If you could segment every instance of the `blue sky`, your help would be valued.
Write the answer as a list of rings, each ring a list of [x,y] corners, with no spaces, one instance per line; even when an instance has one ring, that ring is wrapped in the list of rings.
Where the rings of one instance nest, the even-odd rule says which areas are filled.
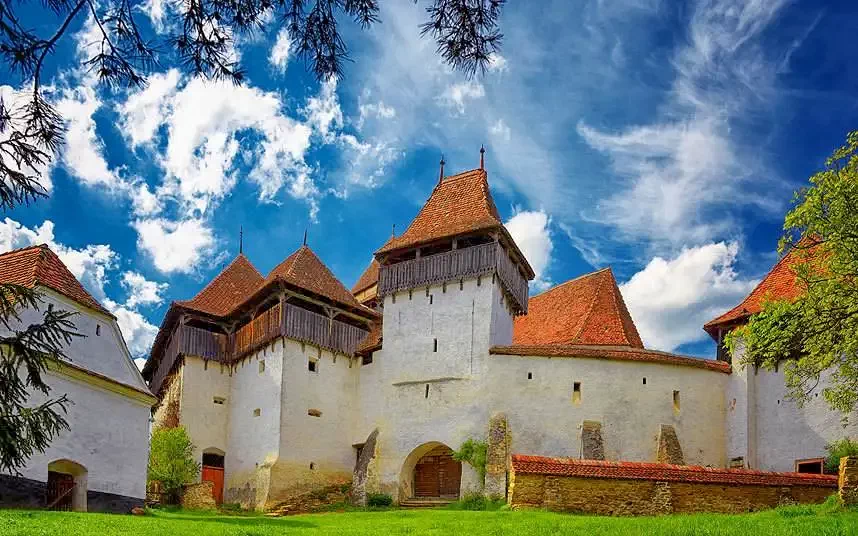
[[[264,274],[299,246],[306,228],[310,245],[348,287],[355,281],[394,224],[402,231],[431,192],[443,152],[449,174],[478,166],[480,144],[487,146],[486,164],[498,209],[539,275],[532,292],[607,265],[612,267],[646,345],[655,348],[711,357],[715,350],[701,324],[739,302],[776,260],[776,241],[793,193],[858,124],[857,71],[850,59],[858,6],[782,0],[673,2],[653,0],[508,2],[503,15],[504,45],[485,76],[468,80],[439,62],[432,41],[418,37],[426,2],[382,1],[381,24],[366,31],[348,23],[343,30],[353,58],[341,80],[317,84],[277,28],[238,39],[234,52],[249,75],[244,87],[196,81],[173,69],[167,56],[143,90],[103,89],[78,64],[97,41],[91,21],[82,18],[61,44],[51,66],[51,96],[68,121],[68,140],[60,156],[44,174],[51,199],[7,213],[0,227],[0,249],[48,241],[93,294],[115,312],[133,353],[144,356],[170,301],[190,298],[237,253],[239,226],[244,226],[244,252]],[[153,35],[170,29],[174,7],[165,0],[148,0],[139,13]],[[13,102],[21,84],[4,71],[0,92]],[[49,33],[51,26],[33,14],[32,25]]]

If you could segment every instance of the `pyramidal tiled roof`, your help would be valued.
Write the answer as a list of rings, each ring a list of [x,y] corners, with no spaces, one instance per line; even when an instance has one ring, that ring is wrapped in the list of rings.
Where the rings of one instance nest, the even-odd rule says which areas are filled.
[[[53,251],[46,244],[41,244],[7,252],[0,255],[0,283],[15,284],[29,288],[33,288],[38,285],[47,287],[83,305],[112,316],[99,302],[88,293],[77,279]]]
[[[548,344],[607,345],[643,348],[643,343],[623,299],[610,267],[573,279],[531,298],[529,302],[527,315],[516,317],[514,321],[513,345],[544,345]]]
[[[364,309],[357,301],[352,293],[347,290],[343,285],[307,245],[302,245],[299,249],[289,256],[269,273],[265,281],[268,283],[278,278],[288,283],[343,304],[360,309]]]
[[[399,249],[412,247],[435,240],[476,231],[502,228],[502,223],[488,186],[486,170],[476,169],[444,178],[437,184],[428,200],[403,234],[390,240],[376,252],[383,253]]]
[[[359,278],[352,288],[352,293],[356,294],[376,284],[377,284],[379,275],[379,262],[374,258]]]
[[[819,249],[813,247],[791,250],[779,260],[769,272],[743,301],[733,308],[705,324],[704,328],[716,341],[718,328],[744,321],[752,315],[761,311],[763,302],[767,300],[792,300],[799,296],[803,291],[798,281],[793,267],[802,260],[802,255],[812,255]]]
[[[176,302],[181,306],[215,316],[224,316],[228,314],[254,292],[266,280],[243,254],[240,254],[191,300]]]

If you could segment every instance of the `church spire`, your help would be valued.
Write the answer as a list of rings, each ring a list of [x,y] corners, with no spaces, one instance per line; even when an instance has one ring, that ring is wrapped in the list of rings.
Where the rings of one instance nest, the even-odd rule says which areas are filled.
[[[484,171],[485,167],[484,160],[485,150],[484,145],[481,144],[480,153],[480,162],[479,169]]]

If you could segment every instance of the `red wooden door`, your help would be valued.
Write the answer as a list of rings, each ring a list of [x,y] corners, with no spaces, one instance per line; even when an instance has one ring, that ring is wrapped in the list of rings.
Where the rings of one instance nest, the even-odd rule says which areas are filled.
[[[66,511],[71,510],[72,504],[72,496],[74,485],[74,477],[68,474],[49,471],[46,495],[46,506],[52,509]]]
[[[215,502],[218,504],[222,504],[223,498],[223,485],[224,471],[223,467],[202,466],[201,481],[209,481],[213,483],[213,491]]]
[[[420,459],[415,466],[414,479],[414,497],[435,497],[458,498],[461,478],[461,463],[453,459],[451,449],[444,447],[438,447]]]

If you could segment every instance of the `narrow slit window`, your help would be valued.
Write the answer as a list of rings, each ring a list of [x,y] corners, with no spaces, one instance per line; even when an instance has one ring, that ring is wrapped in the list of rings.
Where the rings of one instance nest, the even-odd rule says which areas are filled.
[[[425,393],[424,398],[428,399],[430,386],[428,385],[430,384],[426,384],[425,389]]]
[[[265,362],[264,360],[260,360],[258,366],[258,371],[260,374],[264,372],[265,370]]]
[[[643,377],[642,382],[643,385],[646,385],[647,384],[647,380],[646,377]]]
[[[437,352],[438,350],[438,342],[436,337],[434,340],[433,338],[433,352]]]
[[[573,403],[578,404],[581,402],[581,383],[579,382],[574,382],[573,385]]]
[[[679,413],[680,409],[680,391],[674,389],[673,394],[673,408],[675,413]]]
[[[431,305],[433,304],[433,300],[434,296],[435,295],[431,294],[429,296],[429,304]]]
[[[527,379],[530,380],[531,380],[533,376],[532,377],[532,372],[528,372],[527,375]]]
[[[316,372],[318,371],[317,362],[314,360],[309,360],[308,363],[308,370],[311,372]]]
[[[100,324],[97,324],[96,327],[96,335],[99,336],[100,336]]]

